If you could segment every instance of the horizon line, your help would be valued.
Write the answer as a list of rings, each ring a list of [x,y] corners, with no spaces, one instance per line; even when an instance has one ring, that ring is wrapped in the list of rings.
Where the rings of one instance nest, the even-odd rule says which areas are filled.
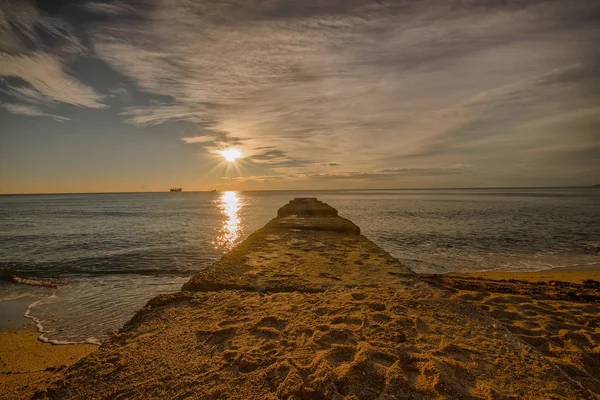
[[[427,188],[423,187],[403,188],[362,188],[340,189],[265,189],[243,190],[218,190],[215,192],[321,192],[344,191],[385,191],[383,190],[394,191],[423,190],[480,190],[503,189],[573,189],[596,188],[598,185],[589,185],[587,186],[578,185],[574,186],[509,186],[487,187],[431,187]],[[171,193],[167,191],[107,191],[105,192],[48,192],[26,193],[0,193],[0,196],[39,195],[63,195],[106,194],[148,194]],[[177,193],[212,193],[214,190],[191,190]]]

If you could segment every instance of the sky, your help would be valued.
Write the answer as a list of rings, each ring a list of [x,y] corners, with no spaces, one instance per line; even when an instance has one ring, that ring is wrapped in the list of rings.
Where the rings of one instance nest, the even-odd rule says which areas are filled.
[[[110,1],[66,0],[56,1],[0,0],[0,193],[34,193],[164,191],[173,185],[189,190],[239,190],[555,186],[600,184],[600,1],[383,0],[148,0]],[[242,156],[229,164],[219,152],[234,147]]]

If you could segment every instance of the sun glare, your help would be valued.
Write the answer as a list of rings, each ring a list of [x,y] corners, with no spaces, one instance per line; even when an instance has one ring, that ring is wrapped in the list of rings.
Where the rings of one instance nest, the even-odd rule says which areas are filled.
[[[241,155],[240,151],[234,148],[230,148],[223,150],[219,153],[225,158],[226,161],[230,163],[235,161],[236,159],[241,157]]]

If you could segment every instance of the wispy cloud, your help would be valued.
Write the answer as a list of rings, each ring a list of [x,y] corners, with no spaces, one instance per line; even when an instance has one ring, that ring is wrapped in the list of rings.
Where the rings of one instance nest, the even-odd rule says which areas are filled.
[[[441,178],[446,179],[450,178],[461,179],[479,174],[475,165],[452,165],[443,167],[421,168],[392,168],[364,171],[353,171],[325,172],[309,171],[302,173],[287,173],[271,175],[261,175],[226,177],[222,179],[226,185],[267,185],[276,183],[296,186],[306,184],[314,185],[318,188],[343,186],[349,183],[358,187],[377,186],[383,184],[387,186],[392,186],[398,182],[410,184],[427,181],[436,182]]]
[[[33,106],[24,104],[14,104],[0,103],[0,107],[1,107],[14,114],[24,115],[29,116],[41,116],[50,117],[58,121],[65,121],[70,119],[59,116],[48,114],[37,108]]]
[[[121,16],[125,14],[134,15],[138,14],[139,10],[133,5],[125,4],[113,3],[109,3],[94,1],[93,1],[82,4],[82,9],[89,12],[109,16]]]
[[[249,149],[255,163],[279,165],[293,158],[328,165],[332,158],[351,168],[368,169],[393,165],[398,168],[427,167],[430,149],[456,141],[474,147],[500,144],[526,121],[543,119],[539,107],[573,107],[578,82],[553,86],[546,83],[551,77],[578,70],[589,64],[593,38],[598,31],[592,24],[573,25],[559,16],[564,5],[557,1],[526,4],[518,2],[450,5],[446,2],[383,2],[360,1],[305,4],[297,7],[287,2],[242,2],[226,3],[177,1],[157,2],[144,21],[95,27],[94,48],[99,57],[136,81],[140,89],[172,98],[171,103],[149,107],[132,107],[125,112],[128,121],[144,127],[180,119],[202,125],[204,129],[238,138],[238,143],[255,142]],[[499,112],[512,104],[520,104],[523,112],[510,123],[503,123],[506,132],[499,132],[494,125],[499,118],[510,119],[510,112]],[[569,10],[574,19],[589,11],[589,2],[575,1]],[[437,152],[447,162],[463,162],[464,153],[452,153]],[[551,97],[565,91],[566,85],[573,90],[558,103]],[[543,141],[544,132],[530,132],[531,137]],[[477,123],[479,135],[467,133]],[[419,163],[414,159],[416,154],[424,154]],[[481,155],[466,161],[479,161]],[[255,150],[268,144],[268,149]]]
[[[94,108],[104,108],[103,97],[92,88],[82,83],[67,71],[65,62],[75,56],[87,52],[79,38],[73,33],[70,25],[59,18],[49,16],[39,11],[30,1],[5,1],[1,3],[0,34],[0,77],[3,77],[0,89],[5,96],[5,108],[11,112],[24,115],[48,116],[48,113],[39,110],[55,104],[67,104],[79,107]],[[53,116],[64,121],[67,118]]]
[[[85,49],[77,36],[72,33],[71,26],[60,18],[56,18],[39,11],[34,2],[29,0],[5,0],[0,3],[0,50],[11,54],[27,52],[33,48],[47,46],[50,39],[54,52],[64,55],[79,53]]]
[[[389,168],[370,171],[352,171],[340,173],[314,173],[306,175],[310,178],[315,179],[340,180],[361,180],[365,181],[380,180],[388,180],[400,177],[410,176],[411,177],[418,177],[422,176],[431,177],[454,175],[460,174],[461,175],[473,174],[476,170],[475,166],[471,165],[454,165],[450,166],[433,168]]]
[[[188,144],[195,143],[211,143],[215,141],[215,138],[211,136],[195,136],[193,137],[183,137],[181,140]]]
[[[61,63],[56,57],[43,53],[36,53],[26,56],[14,56],[6,54],[0,54],[0,76],[18,78],[31,86],[25,88],[17,87],[11,88],[15,93],[19,93],[22,100],[26,99],[35,102],[55,102],[69,104],[80,107],[97,108],[103,108],[107,106],[100,101],[104,98],[91,88],[71,77],[65,72]]]

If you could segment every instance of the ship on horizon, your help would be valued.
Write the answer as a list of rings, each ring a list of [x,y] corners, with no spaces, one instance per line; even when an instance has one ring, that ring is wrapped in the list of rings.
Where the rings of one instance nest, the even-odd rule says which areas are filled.
[[[170,187],[170,192],[182,192],[182,188],[180,187],[172,187],[171,189]]]

